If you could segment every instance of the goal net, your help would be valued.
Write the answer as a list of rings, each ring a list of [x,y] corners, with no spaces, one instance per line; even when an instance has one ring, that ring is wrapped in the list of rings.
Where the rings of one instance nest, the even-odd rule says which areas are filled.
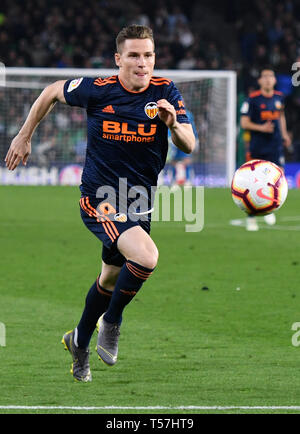
[[[18,132],[24,121],[32,104],[45,87],[56,80],[83,77],[81,76],[104,77],[117,74],[117,70],[107,69],[63,69],[41,68],[5,68],[5,79],[0,84],[0,184],[46,185],[48,184],[79,185],[85,157],[86,141],[86,113],[83,109],[57,104],[48,116],[40,124],[34,134],[32,141],[32,153],[26,167],[21,165],[11,173],[6,169],[3,161],[11,141]],[[209,71],[155,70],[155,76],[163,76],[173,80],[183,96],[184,102],[192,117],[197,138],[197,146],[192,156],[193,185],[229,186],[235,169],[236,117],[236,74],[232,71]],[[169,160],[161,177],[164,183],[169,184],[168,170]]]

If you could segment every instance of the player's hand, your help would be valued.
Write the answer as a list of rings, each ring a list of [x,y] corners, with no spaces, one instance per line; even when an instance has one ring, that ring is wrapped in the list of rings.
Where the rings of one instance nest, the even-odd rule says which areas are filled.
[[[282,140],[283,138],[284,145],[289,151],[289,148],[292,148],[292,142],[290,137],[289,134],[285,134],[287,135],[283,135]]]
[[[265,123],[261,125],[260,131],[266,133],[273,133],[274,131],[274,123],[273,125],[272,121],[266,121]]]
[[[246,151],[245,156],[245,162],[251,161],[252,159],[250,151]]]
[[[9,149],[5,158],[6,167],[10,170],[14,170],[19,164],[22,160],[24,166],[26,164],[29,156],[31,152],[31,140],[20,135],[17,135],[12,141]]]
[[[162,99],[157,101],[158,113],[159,118],[165,123],[168,128],[169,128],[173,127],[176,123],[177,122],[176,111],[173,105],[171,105],[166,99]]]

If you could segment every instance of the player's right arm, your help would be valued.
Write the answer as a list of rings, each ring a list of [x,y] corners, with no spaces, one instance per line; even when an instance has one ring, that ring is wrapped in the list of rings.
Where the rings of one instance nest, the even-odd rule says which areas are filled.
[[[9,149],[5,158],[6,167],[10,170],[14,170],[18,166],[21,160],[25,166],[31,151],[31,138],[36,128],[44,117],[45,118],[58,101],[67,104],[64,95],[64,88],[65,80],[61,80],[53,83],[45,88],[32,106],[24,124],[17,135],[12,141]]]
[[[242,114],[241,119],[241,127],[246,130],[252,131],[256,131],[266,133],[273,133],[274,131],[274,124],[270,121],[266,121],[265,123],[261,124],[256,123],[252,122],[250,117]]]
[[[240,112],[241,116],[240,121],[241,128],[245,129],[244,130],[260,132],[265,133],[273,133],[274,131],[274,124],[270,121],[266,121],[266,122],[262,124],[254,122],[252,120],[254,112],[254,108],[253,99],[250,97],[242,104]]]

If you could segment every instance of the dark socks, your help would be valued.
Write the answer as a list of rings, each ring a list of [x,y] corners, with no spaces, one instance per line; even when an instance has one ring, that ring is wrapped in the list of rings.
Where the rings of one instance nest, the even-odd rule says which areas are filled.
[[[148,278],[152,273],[154,269],[149,269],[138,264],[132,261],[126,261],[121,270],[107,311],[104,316],[105,320],[111,323],[121,323],[122,319],[122,313],[125,307],[133,298],[139,290],[143,284]]]
[[[77,327],[77,343],[79,348],[88,348],[90,340],[96,326],[96,324],[99,318],[107,309],[109,305],[111,298],[111,292],[106,290],[99,285],[99,276],[96,281],[92,286],[89,291],[86,297],[85,307],[81,318],[79,323]]]

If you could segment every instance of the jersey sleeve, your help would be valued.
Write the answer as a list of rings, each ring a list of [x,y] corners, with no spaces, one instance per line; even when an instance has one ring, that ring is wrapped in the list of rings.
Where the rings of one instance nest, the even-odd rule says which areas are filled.
[[[251,98],[247,98],[249,99],[245,100],[241,106],[240,111],[240,115],[243,116],[249,116],[251,118],[253,110],[253,102]]]
[[[187,115],[186,110],[184,104],[183,98],[173,82],[171,82],[169,91],[166,98],[174,107],[176,111],[177,119],[178,123],[185,123],[189,124],[191,123]]]
[[[78,79],[67,80],[64,86],[64,93],[65,99],[68,105],[81,107],[86,108],[88,107],[89,101],[91,95],[94,78],[76,78]]]
[[[284,111],[285,109],[285,96],[286,95],[282,94],[281,99],[281,111]]]
[[[194,117],[192,112],[188,110],[186,110],[187,114],[188,117],[192,126],[193,130],[196,140],[199,140],[198,132],[196,126]]]

